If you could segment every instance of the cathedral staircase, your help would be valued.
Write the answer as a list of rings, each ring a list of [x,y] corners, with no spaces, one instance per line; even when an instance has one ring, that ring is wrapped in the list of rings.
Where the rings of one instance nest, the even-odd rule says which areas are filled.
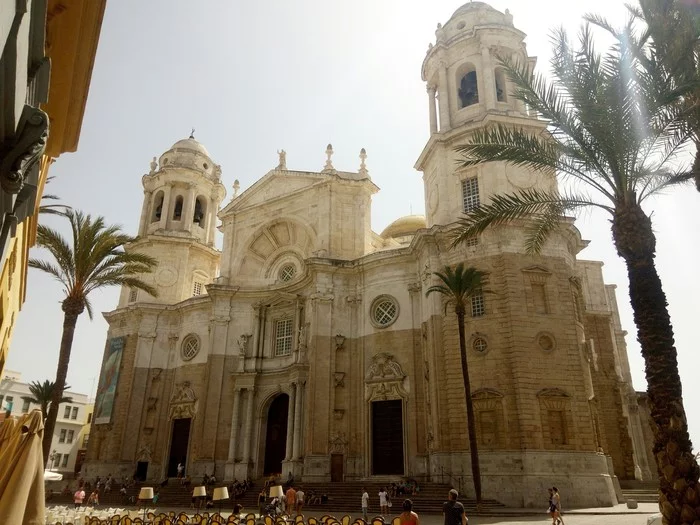
[[[658,492],[659,484],[657,480],[649,481],[625,480],[620,480],[620,484],[624,498],[628,500],[632,499],[638,502],[642,502],[657,503],[659,500],[659,496]]]
[[[381,488],[391,484],[384,481],[367,480],[332,483],[299,483],[305,493],[306,502],[303,513],[307,515],[319,516],[328,513],[336,515],[348,514],[358,517],[361,513],[361,500],[362,488],[365,487],[370,497],[369,515],[374,516],[380,514],[378,493]],[[400,514],[402,501],[407,497],[413,501],[415,511],[419,513],[433,513],[438,514],[442,512],[442,504],[446,501],[451,485],[436,483],[421,483],[419,494],[408,496],[397,496],[392,499],[393,504],[390,514],[395,515]],[[157,507],[190,508],[192,501],[192,491],[195,484],[188,488],[181,486],[178,479],[171,478],[166,486],[158,489],[160,494]],[[257,497],[263,486],[264,481],[256,481],[248,491],[238,500],[229,499],[224,502],[223,508],[230,511],[235,502],[243,506],[243,512],[258,512]],[[101,495],[100,502],[102,507],[124,507],[123,499],[118,491]],[[482,507],[483,512],[497,511],[505,506],[494,500],[484,500]],[[47,504],[66,504],[72,501],[70,496],[55,495]],[[327,495],[327,503],[319,503],[309,504],[309,494]],[[466,508],[467,514],[474,513],[476,509],[476,501],[459,498]],[[128,490],[128,495],[137,497],[141,484],[136,484]],[[151,482],[144,482],[142,486],[157,486]],[[218,504],[213,508],[218,509]]]

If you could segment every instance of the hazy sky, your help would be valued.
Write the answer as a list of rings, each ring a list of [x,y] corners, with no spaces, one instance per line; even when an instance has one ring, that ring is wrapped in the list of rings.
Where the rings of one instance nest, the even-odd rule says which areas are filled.
[[[232,0],[108,0],[78,152],[61,156],[51,169],[56,178],[47,189],[71,205],[123,225],[126,231],[135,235],[142,202],[141,176],[148,171],[149,161],[196,128],[195,137],[205,145],[222,170],[230,200],[233,179],[239,179],[243,190],[278,164],[276,150],[285,148],[289,169],[320,170],[324,165],[326,144],[333,143],[336,169],[357,170],[359,149],[367,148],[369,173],[381,190],[373,201],[372,227],[378,232],[398,216],[424,212],[422,178],[412,167],[428,137],[428,102],[419,69],[438,22],[445,23],[461,2],[453,0],[410,1],[402,0],[267,0],[263,2]],[[650,204],[658,240],[658,263],[674,325],[691,435],[700,441],[700,384],[696,376],[700,361],[694,334],[700,291],[696,268],[700,251],[696,241],[700,196],[690,189],[672,193]],[[27,301],[18,320],[7,366],[30,380],[54,379],[62,324],[60,288],[45,276],[30,270]],[[560,25],[576,31],[583,13],[598,12],[619,23],[626,17],[622,0],[493,0],[490,5],[502,11],[509,7],[517,27],[527,33],[528,54],[538,56],[540,71],[548,65],[550,28]],[[617,284],[623,326],[630,332],[627,341],[636,389],[645,390],[643,367],[628,300],[625,268],[612,247],[608,218],[593,214],[580,217],[577,225],[591,244],[580,256],[604,261],[606,281]],[[67,382],[77,391],[93,395],[108,326],[99,314],[90,322],[86,314],[79,319]],[[115,308],[118,288],[92,295],[95,313]]]

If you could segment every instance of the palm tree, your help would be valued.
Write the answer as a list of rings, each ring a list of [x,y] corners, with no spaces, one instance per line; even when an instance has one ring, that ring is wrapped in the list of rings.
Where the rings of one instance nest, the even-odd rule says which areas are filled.
[[[486,280],[485,273],[471,267],[465,267],[464,263],[458,263],[453,271],[452,267],[446,266],[443,273],[439,272],[432,273],[441,280],[442,284],[432,286],[426,291],[426,296],[435,293],[442,294],[447,300],[448,304],[452,302],[457,319],[461,362],[467,412],[467,426],[471,460],[472,475],[478,509],[481,505],[482,498],[481,491],[481,480],[473,405],[469,375],[464,326],[467,302],[473,297],[482,293]]]
[[[69,205],[55,204],[40,204],[39,211],[40,214],[49,215],[65,215],[65,211],[72,209]],[[49,194],[44,194],[41,198],[41,202],[48,201],[55,201],[61,199],[57,195]],[[49,176],[46,181],[46,184],[49,184],[54,177],[53,176]]]
[[[59,231],[40,224],[37,233],[37,244],[48,251],[53,261],[31,258],[28,265],[47,273],[62,284],[65,296],[62,302],[64,316],[63,329],[54,389],[46,422],[43,445],[44,460],[47,460],[61,396],[64,390],[75,328],[78,318],[86,309],[91,320],[93,316],[89,295],[94,290],[111,286],[126,286],[146,291],[155,297],[157,291],[138,277],[142,274],[151,273],[157,262],[151,257],[140,253],[124,251],[125,246],[135,239],[123,233],[119,226],[106,226],[103,217],[94,218],[79,211],[66,210],[65,215],[71,225],[72,239],[68,242]]]
[[[22,399],[31,403],[40,405],[43,420],[46,420],[48,413],[49,406],[53,398],[53,392],[55,383],[49,380],[46,380],[42,383],[34,380],[29,386],[31,396],[23,396]],[[74,400],[71,397],[61,395],[59,403],[70,403]],[[64,392],[72,387],[65,384]]]
[[[555,52],[552,61],[553,84],[508,60],[501,60],[515,88],[514,95],[549,122],[548,133],[535,134],[527,130],[498,125],[491,129],[475,132],[467,145],[458,148],[464,156],[461,165],[470,166],[491,161],[500,161],[563,177],[575,184],[574,190],[563,193],[535,189],[494,196],[491,201],[461,219],[454,243],[459,243],[484,231],[490,226],[520,221],[528,225],[527,250],[532,253],[540,250],[549,235],[558,228],[564,213],[590,207],[603,210],[610,215],[613,241],[627,268],[631,303],[645,367],[655,438],[654,452],[660,479],[660,506],[666,523],[674,525],[700,519],[696,514],[699,468],[693,456],[687,428],[672,328],[665,295],[654,263],[656,242],[650,217],[641,206],[645,200],[665,189],[691,181],[692,173],[676,166],[677,154],[692,136],[679,122],[683,110],[671,100],[665,105],[656,97],[635,57],[619,46],[602,57],[595,51],[588,27],[583,27],[578,48],[574,51],[562,30],[554,34]]]
[[[659,88],[657,95],[665,98],[669,91],[684,93],[677,103],[683,108],[683,120],[688,127],[696,150],[693,170],[697,190],[700,191],[700,6],[691,7],[692,0],[639,0],[639,6],[627,5],[633,19],[625,30],[619,31],[603,18],[597,15],[587,15],[587,19],[611,33],[618,41],[620,46],[628,47],[635,55],[647,75],[653,79],[653,84]],[[630,30],[634,21],[641,21],[644,27],[640,34],[636,34]]]

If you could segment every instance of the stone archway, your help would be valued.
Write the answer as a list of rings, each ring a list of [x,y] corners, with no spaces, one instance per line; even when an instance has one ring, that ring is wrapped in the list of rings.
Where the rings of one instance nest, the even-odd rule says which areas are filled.
[[[276,474],[282,473],[282,462],[284,461],[286,453],[286,443],[289,407],[289,396],[286,394],[281,394],[273,400],[268,409],[265,442],[263,475]]]

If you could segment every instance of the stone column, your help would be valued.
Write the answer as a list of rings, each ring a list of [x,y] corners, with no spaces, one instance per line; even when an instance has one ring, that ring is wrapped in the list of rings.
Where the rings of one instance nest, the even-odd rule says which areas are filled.
[[[144,190],[144,197],[138,232],[139,236],[143,236],[146,235],[150,217],[149,213],[151,209],[151,202],[153,193],[152,191]]]
[[[429,113],[430,131],[431,135],[438,132],[438,128],[437,124],[436,101],[436,90],[435,86],[428,85],[427,90],[428,95],[429,99]]]
[[[451,129],[450,116],[449,97],[450,85],[448,82],[446,63],[441,61],[439,65],[439,82],[438,93],[439,103],[440,125],[440,131],[446,131]]]
[[[489,49],[486,47],[481,47],[482,66],[482,70],[481,74],[483,79],[482,83],[483,89],[483,94],[480,93],[480,103],[482,101],[487,110],[495,108],[496,102],[496,95],[494,70]]]
[[[166,185],[164,189],[164,193],[163,202],[161,210],[161,217],[159,223],[159,229],[166,229],[168,224],[170,212],[170,205],[171,195],[172,189],[170,185]]]
[[[285,461],[288,461],[292,459],[293,444],[293,440],[295,432],[295,411],[296,389],[297,385],[293,383],[291,385],[291,392],[288,407],[287,429],[286,440],[286,448]]]
[[[252,388],[247,389],[248,395],[246,413],[246,418],[244,430],[244,435],[242,457],[242,461],[246,464],[250,463],[251,458],[250,449],[253,430],[254,395],[254,389]]]
[[[237,449],[237,438],[239,423],[239,421],[241,390],[237,389],[234,392],[233,407],[231,429],[228,456],[228,461],[235,461]]]
[[[185,202],[183,207],[184,221],[183,226],[185,231],[189,231],[191,232],[193,224],[193,219],[194,209],[196,197],[196,189],[194,184],[189,184]]]
[[[210,200],[209,204],[210,208],[208,215],[209,216],[208,223],[208,228],[206,242],[210,245],[214,245],[215,235],[215,230],[217,222],[217,212],[219,208],[220,203],[215,200]]]
[[[302,427],[301,422],[302,414],[303,389],[304,383],[302,382],[297,382],[296,387],[296,394],[294,416],[294,424],[293,447],[292,460],[299,460],[301,452],[301,440],[302,438],[301,433]]]

